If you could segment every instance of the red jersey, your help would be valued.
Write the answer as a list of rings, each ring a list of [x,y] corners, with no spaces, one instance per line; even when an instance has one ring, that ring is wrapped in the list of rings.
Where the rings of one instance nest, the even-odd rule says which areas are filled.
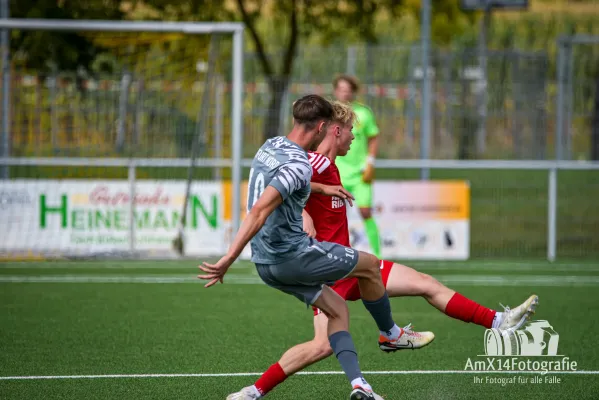
[[[340,198],[311,193],[305,209],[312,217],[317,234],[316,239],[320,241],[325,241],[340,244],[350,248],[350,243],[346,205],[344,200]],[[328,185],[341,185],[340,175],[336,165],[323,155],[313,152],[309,152],[309,158],[313,171],[312,182]],[[352,277],[339,280],[332,285],[332,289],[340,295],[344,300],[356,301],[361,297],[357,278]],[[383,283],[386,286],[394,263],[389,261],[381,261],[381,272]],[[321,311],[313,307],[315,316]]]
[[[341,198],[332,196],[327,196],[315,193],[311,193],[305,209],[312,218],[314,223],[314,227],[317,233],[316,240],[335,243],[350,247],[350,241],[345,200]],[[341,181],[339,171],[336,165],[328,158],[320,154],[313,152],[309,152],[309,160],[313,168],[312,182],[328,185],[341,185]]]

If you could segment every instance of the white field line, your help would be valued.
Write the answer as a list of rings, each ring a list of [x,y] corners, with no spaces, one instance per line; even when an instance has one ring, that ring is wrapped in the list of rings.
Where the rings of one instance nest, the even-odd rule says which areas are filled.
[[[0,283],[150,283],[159,284],[186,283],[197,284],[206,282],[197,278],[196,275],[189,275],[174,275],[132,276],[123,275],[119,276],[109,275],[56,275],[34,276],[4,276],[0,275]],[[264,284],[258,276],[248,275],[241,275],[227,274],[223,282],[233,284]]]
[[[472,271],[479,271],[483,272],[488,271],[495,271],[518,272],[522,271],[539,273],[548,272],[599,272],[599,265],[590,264],[572,265],[562,264],[564,265],[527,265],[525,264],[519,265],[507,263],[505,264],[478,264],[474,265],[468,264],[462,265],[456,264],[422,265],[418,265],[412,268],[419,270],[439,270]],[[408,262],[404,264],[411,266]]]
[[[397,262],[409,265],[413,264],[416,266],[424,268],[457,269],[496,268],[501,269],[505,268],[510,269],[531,269],[552,270],[556,268],[599,268],[599,260],[587,262],[578,262],[556,261],[552,263],[545,261],[531,260],[533,261],[511,260],[501,261],[496,260],[490,261],[481,260],[471,261],[419,261],[401,260]]]
[[[593,272],[599,272],[599,263],[561,263],[549,264],[545,262],[516,262],[480,261],[475,264],[455,262],[434,262],[429,264],[424,262],[413,263],[416,270],[435,270],[500,271],[529,271],[541,273],[546,272],[582,272],[586,271]],[[78,270],[92,269],[100,270],[104,269],[117,270],[155,269],[169,271],[176,271],[181,270],[188,271],[195,267],[187,265],[182,266],[174,265],[172,261],[156,261],[145,263],[131,263],[125,260],[121,262],[100,263],[90,262],[92,263],[74,261],[70,262],[0,262],[0,270],[39,269],[67,270],[71,269]],[[255,269],[254,265],[249,262],[240,262],[233,265],[231,269]],[[399,262],[412,267],[410,260]]]
[[[470,284],[479,286],[594,286],[599,285],[599,276],[581,276],[537,275],[510,275],[506,276],[496,275],[435,275],[435,278],[444,283],[456,285],[463,284]]]
[[[225,377],[238,377],[261,376],[263,372],[249,372],[245,373],[218,373],[174,374],[118,374],[96,375],[59,375],[37,376],[0,376],[0,380],[55,380],[78,379],[108,379],[131,378],[170,378],[187,377],[196,378]],[[364,375],[436,375],[443,374],[447,375],[490,374],[509,374],[513,375],[524,374],[533,374],[542,375],[541,371],[509,371],[505,370],[497,371],[450,370],[398,370],[396,371],[363,371]],[[575,371],[549,371],[545,375],[599,375],[599,371],[595,370],[579,370]],[[302,371],[295,375],[344,375],[344,371]]]
[[[37,262],[0,262],[0,270],[33,270],[37,269],[64,270],[146,270],[183,271],[192,271],[195,269],[200,270],[195,266],[187,264],[183,265],[173,265],[171,261],[164,262],[158,261],[145,264],[129,263],[127,260],[119,263],[111,263],[107,264],[101,263],[96,264],[92,262],[87,264],[86,262],[80,263],[75,261],[69,262],[55,262],[51,261]],[[251,268],[255,270],[255,265],[248,263],[241,263],[231,266],[232,270],[238,269],[243,270]],[[196,265],[200,266],[200,260]]]
[[[534,287],[549,286],[563,287],[576,286],[599,286],[599,276],[562,276],[540,275],[434,275],[438,280],[449,285],[498,286],[530,286]],[[197,279],[195,275],[151,275],[147,276],[107,275],[45,275],[39,276],[17,275],[0,275],[0,283],[133,283],[166,284],[180,283],[197,284],[205,281]],[[234,284],[264,284],[258,276],[246,274],[227,274],[224,279],[225,283]]]

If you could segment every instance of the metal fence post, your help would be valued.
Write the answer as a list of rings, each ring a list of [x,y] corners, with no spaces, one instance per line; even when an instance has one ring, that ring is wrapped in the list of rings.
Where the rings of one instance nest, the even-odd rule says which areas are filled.
[[[52,75],[48,80],[49,91],[50,97],[50,102],[49,106],[50,110],[50,127],[51,143],[52,149],[55,153],[58,149],[58,125],[57,104],[58,75],[56,66],[53,63],[51,70]]]
[[[565,159],[570,160],[572,159],[572,120],[573,108],[574,86],[574,68],[573,45],[571,42],[565,49],[565,58],[567,62],[565,78],[566,80],[565,90],[566,88],[565,109],[565,116],[564,120],[565,124],[564,129],[564,136],[565,142],[564,155]]]
[[[429,75],[429,62],[431,18],[431,0],[422,0],[421,45],[421,53],[423,74],[421,120],[421,134],[420,138],[421,152],[421,159],[430,159],[431,123],[431,78]],[[430,168],[422,168],[421,173],[421,179],[428,180],[430,175]]]
[[[357,47],[355,46],[348,46],[347,51],[347,56],[346,73],[349,75],[356,75],[356,67],[357,51]]]
[[[223,100],[224,84],[221,76],[217,74],[215,88],[215,108],[213,132],[214,134],[214,157],[218,159],[222,159],[223,133]],[[222,167],[215,167],[213,175],[214,180],[219,181],[222,179]]]
[[[290,114],[291,107],[290,104],[290,99],[291,83],[289,83],[283,95],[281,103],[282,108],[280,111],[280,116],[279,125],[281,131],[286,132],[288,124],[291,119]]]
[[[414,135],[415,104],[416,100],[416,94],[417,94],[415,78],[415,70],[417,49],[415,45],[410,47],[409,65],[408,68],[408,98],[406,114],[406,120],[407,118],[406,126],[407,136],[410,146],[413,145],[415,136]]]
[[[142,116],[144,108],[143,100],[144,92],[144,78],[140,76],[137,79],[135,87],[136,88],[135,103],[135,107],[133,121],[134,126],[133,129],[133,145],[136,146],[140,144],[141,140],[142,120]]]
[[[449,137],[454,138],[453,115],[453,109],[455,102],[455,93],[454,84],[452,78],[453,52],[449,52],[448,54],[442,57],[444,66],[443,70],[443,74],[445,95],[446,101],[448,105],[445,111],[445,117],[443,118],[445,122],[445,128],[446,132]]]
[[[136,166],[134,160],[129,160],[128,172],[129,194],[130,198],[129,211],[129,250],[132,255],[135,250],[135,207],[136,185]]]
[[[566,61],[564,48],[568,45],[566,39],[560,38],[557,43],[558,49],[557,54],[558,58],[557,73],[557,86],[556,123],[555,146],[555,156],[556,160],[563,160],[563,147],[564,125],[564,85]]]
[[[484,11],[484,15],[481,24],[479,32],[479,55],[480,83],[477,89],[478,91],[478,126],[476,138],[476,151],[478,156],[482,155],[485,151],[486,147],[486,136],[487,104],[488,70],[488,66],[487,32],[490,24],[491,16],[491,9],[489,4]]]
[[[547,253],[547,257],[550,262],[554,261],[556,257],[556,242],[557,220],[557,165],[549,169],[548,180],[548,234]]]
[[[129,71],[125,71],[121,79],[120,91],[119,104],[119,115],[117,132],[116,143],[116,149],[119,153],[123,151],[125,143],[126,129],[127,110],[128,106],[128,100],[129,86],[131,82],[131,75]]]
[[[2,157],[10,157],[10,69],[10,31],[7,29],[2,29],[0,36],[0,45],[2,53],[2,132],[1,153]],[[0,0],[0,18],[9,19],[9,0]],[[0,167],[0,177],[3,179],[9,179],[9,166],[4,165]]]

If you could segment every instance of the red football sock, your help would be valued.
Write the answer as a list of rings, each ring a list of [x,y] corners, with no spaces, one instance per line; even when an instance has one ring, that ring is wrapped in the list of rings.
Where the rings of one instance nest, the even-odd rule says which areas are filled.
[[[254,385],[262,395],[265,395],[285,380],[287,376],[278,362],[270,366],[268,370],[256,381]]]
[[[491,328],[496,312],[477,303],[467,298],[456,292],[449,301],[446,307],[445,313],[449,316],[466,322],[472,322],[476,324],[481,325],[487,328]]]

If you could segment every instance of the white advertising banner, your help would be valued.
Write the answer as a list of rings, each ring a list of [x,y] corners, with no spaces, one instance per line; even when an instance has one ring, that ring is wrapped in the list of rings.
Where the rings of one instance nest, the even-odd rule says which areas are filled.
[[[130,207],[131,203],[129,182],[116,180],[97,181],[87,180],[15,180],[2,185],[0,192],[0,251],[58,252],[84,254],[130,250]],[[185,181],[136,181],[133,218],[135,250],[163,252],[172,250],[172,242],[177,233],[185,195]],[[197,182],[192,185],[188,206],[185,233],[186,255],[222,255],[226,249],[225,241],[227,230],[230,225],[230,210],[225,207],[226,185],[219,182]]]
[[[0,186],[0,252],[46,252],[87,255],[110,252],[125,252],[131,249],[130,207],[131,203],[129,182],[124,180],[13,180]],[[380,230],[383,257],[391,259],[465,259],[469,258],[470,232],[470,188],[466,181],[414,181],[380,182],[374,184],[374,215]],[[159,254],[173,253],[172,241],[177,235],[185,194],[185,182],[168,180],[138,180],[135,186],[133,221],[134,250]],[[204,181],[193,183],[188,204],[185,237],[186,256],[217,256],[225,253],[230,239],[231,215],[231,183]],[[348,207],[349,228],[352,246],[369,251],[369,246],[358,208]],[[247,190],[245,182],[242,188],[242,213],[245,217],[245,198]],[[248,245],[241,258],[250,258]]]
[[[463,260],[469,258],[470,236],[470,188],[468,182],[460,181],[410,181],[390,182],[380,181],[374,183],[373,190],[374,205],[373,214],[380,231],[382,257],[392,259],[450,259]],[[361,250],[371,251],[358,207],[348,207],[351,245]]]

